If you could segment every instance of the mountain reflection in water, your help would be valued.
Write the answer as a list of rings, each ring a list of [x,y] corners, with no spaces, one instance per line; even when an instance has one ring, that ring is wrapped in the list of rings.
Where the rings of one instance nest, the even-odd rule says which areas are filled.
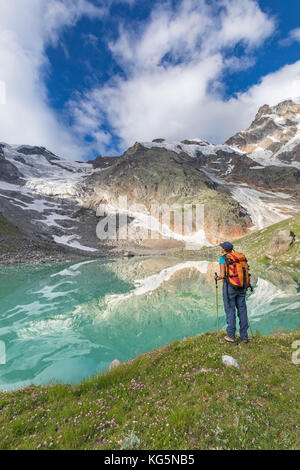
[[[115,358],[126,361],[138,355],[178,339],[216,330],[216,317],[214,273],[218,268],[218,263],[194,260],[182,260],[166,257],[92,261],[51,265],[5,267],[0,269],[0,340],[6,344],[6,364],[0,366],[0,389],[5,390],[18,388],[31,383],[40,384],[59,381],[76,383],[98,372],[104,371]],[[283,329],[287,331],[300,327],[299,273],[282,271],[278,268],[256,269],[252,262],[255,285],[254,293],[249,296],[248,307],[252,330],[266,334]],[[222,306],[221,289],[219,289],[220,328],[225,328],[225,318]]]

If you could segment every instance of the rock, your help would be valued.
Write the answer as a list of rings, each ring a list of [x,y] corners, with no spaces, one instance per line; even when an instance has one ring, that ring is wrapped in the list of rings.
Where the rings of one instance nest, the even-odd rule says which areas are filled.
[[[183,217],[186,227],[180,227],[180,216],[175,225],[175,212],[179,214],[178,207],[190,204],[192,208],[201,203],[205,208],[203,241],[199,244],[215,245],[226,239],[239,239],[261,224],[261,210],[251,212],[256,200],[265,200],[263,194],[252,193],[253,188],[273,193],[270,209],[276,206],[283,214],[296,215],[297,201],[296,197],[300,192],[300,145],[298,123],[300,112],[300,104],[287,100],[274,107],[263,105],[249,129],[236,134],[224,145],[213,145],[206,141],[186,139],[171,145],[162,138],[153,139],[153,145],[136,143],[120,156],[112,157],[98,156],[94,161],[77,163],[61,159],[43,147],[21,145],[16,148],[0,142],[0,181],[1,185],[0,210],[5,218],[27,234],[25,243],[21,242],[21,234],[12,229],[9,239],[1,242],[0,259],[7,263],[8,252],[18,262],[35,262],[60,259],[71,256],[94,258],[105,256],[124,256],[128,258],[134,255],[162,254],[191,247],[188,237],[195,236],[196,225],[202,225],[201,215],[196,223],[194,210],[193,221]],[[159,229],[150,231],[139,217],[128,215],[129,237],[119,237],[115,240],[100,236],[96,228],[108,215],[108,220],[115,222],[118,236],[125,219],[109,208],[118,208],[119,197],[126,197],[129,207],[133,204],[144,205],[143,209],[133,209],[133,214],[158,205],[177,206],[176,212],[171,208],[169,222],[164,221],[173,234],[162,237]],[[101,216],[96,212],[100,204],[108,208]],[[291,196],[290,200],[281,197],[280,192]],[[156,216],[159,228],[161,215],[160,210]],[[277,165],[281,158],[286,166]],[[268,208],[269,196],[265,201]]]
[[[266,254],[269,258],[273,259],[281,255],[287,251],[294,242],[296,237],[294,233],[289,230],[279,230],[275,235],[269,244],[266,249]]]
[[[120,366],[121,364],[121,362],[117,359],[116,359],[113,361],[112,362],[109,367],[109,371],[110,371]]]
[[[160,204],[186,204],[186,200],[198,202],[205,201],[205,212],[204,229],[208,243],[217,243],[226,238],[239,238],[248,233],[252,223],[248,214],[231,195],[209,178],[201,169],[201,164],[186,153],[179,154],[166,148],[154,147],[149,148],[137,143],[122,156],[117,164],[109,168],[104,172],[95,172],[84,180],[86,187],[92,191],[92,196],[87,197],[86,206],[96,210],[109,194],[108,204],[113,205],[117,203],[119,194],[126,194],[128,197],[127,201],[129,206],[137,201],[148,209],[150,203]],[[134,231],[129,243],[123,245],[124,251],[131,250],[134,243],[141,247],[149,249],[157,249],[182,248],[183,241],[176,238],[150,238],[145,231]],[[176,246],[170,246],[171,241]],[[225,212],[228,217],[223,217]],[[192,230],[192,226],[187,228]]]
[[[103,156],[99,156],[92,160],[88,161],[87,163],[92,165],[94,168],[95,169],[102,169],[107,168],[113,165],[118,161],[120,157],[116,156],[108,157]]]
[[[5,159],[3,151],[4,145],[0,144],[0,170],[1,180],[6,182],[15,184],[20,182],[21,175],[17,168],[9,161]]]
[[[202,146],[206,146],[210,145],[210,143],[206,141],[192,140],[186,139],[180,142],[185,145],[198,145],[199,147],[200,143]]]
[[[224,365],[228,366],[232,366],[238,368],[239,368],[239,365],[237,361],[232,357],[227,355],[223,355],[222,357],[222,361]]]
[[[299,136],[299,132],[297,124],[297,118],[300,112],[300,103],[294,102],[290,100],[286,100],[273,107],[265,105],[260,108],[254,120],[248,129],[237,134],[227,140],[226,144],[247,153],[249,157],[260,163],[260,158],[257,158],[264,150],[266,159],[270,165],[279,161],[282,161],[292,166],[299,167],[300,155]],[[299,144],[297,149],[294,144]],[[281,183],[280,179],[276,180]],[[255,152],[258,151],[258,156]]]

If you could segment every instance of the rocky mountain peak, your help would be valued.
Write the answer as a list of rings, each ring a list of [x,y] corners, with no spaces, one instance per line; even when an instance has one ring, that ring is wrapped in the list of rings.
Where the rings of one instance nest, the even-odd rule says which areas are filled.
[[[266,105],[261,106],[258,111],[255,117],[255,121],[259,120],[263,116],[267,114],[272,114],[272,109],[268,104],[264,104]]]
[[[258,121],[263,117],[273,117],[278,116],[287,119],[292,118],[290,119],[296,118],[300,113],[300,103],[295,102],[291,100],[285,100],[274,106],[270,106],[266,104],[259,108],[258,112],[253,122]]]
[[[266,104],[260,108],[249,128],[236,134],[225,143],[249,155],[254,160],[264,165],[271,165],[300,167],[300,103],[290,100],[286,100],[272,107]]]
[[[300,103],[297,102],[292,100],[286,100],[281,102],[272,108],[276,114],[281,115],[286,115],[284,116],[290,115],[293,117],[300,113]]]

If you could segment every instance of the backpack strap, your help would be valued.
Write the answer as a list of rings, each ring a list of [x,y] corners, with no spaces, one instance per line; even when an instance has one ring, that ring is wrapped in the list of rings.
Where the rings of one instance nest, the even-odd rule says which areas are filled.
[[[234,259],[234,262],[239,263],[240,261],[238,257],[236,257],[232,252],[231,254]]]
[[[229,267],[230,263],[228,259],[227,254],[224,254],[223,256],[225,263],[225,279],[224,279],[227,285],[227,296],[228,294],[228,290],[229,274]]]

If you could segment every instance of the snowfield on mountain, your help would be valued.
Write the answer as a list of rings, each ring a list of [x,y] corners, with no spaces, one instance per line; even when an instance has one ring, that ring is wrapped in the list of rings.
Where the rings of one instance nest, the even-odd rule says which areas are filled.
[[[25,233],[27,242],[31,239],[35,246],[47,247],[47,252],[60,252],[69,256],[102,256],[106,253],[121,253],[128,250],[137,253],[144,253],[191,246],[199,248],[215,244],[226,238],[235,239],[299,214],[300,148],[300,103],[289,100],[272,107],[265,105],[261,107],[249,128],[236,134],[224,144],[215,145],[198,138],[184,140],[180,142],[167,142],[162,137],[149,142],[137,143],[120,156],[114,158],[99,157],[89,162],[75,162],[58,157],[45,148],[19,145],[0,144],[0,212],[4,218]],[[169,224],[162,226],[159,219],[138,210],[124,210],[130,221],[132,237],[128,240],[101,240],[97,237],[96,228],[100,220],[96,212],[99,204],[104,204],[111,213],[119,212],[118,201],[119,196],[126,196],[129,204],[142,204],[149,211],[151,204],[202,204],[204,208],[204,227],[195,232],[179,233]],[[155,242],[145,235],[150,226],[159,234]]]

